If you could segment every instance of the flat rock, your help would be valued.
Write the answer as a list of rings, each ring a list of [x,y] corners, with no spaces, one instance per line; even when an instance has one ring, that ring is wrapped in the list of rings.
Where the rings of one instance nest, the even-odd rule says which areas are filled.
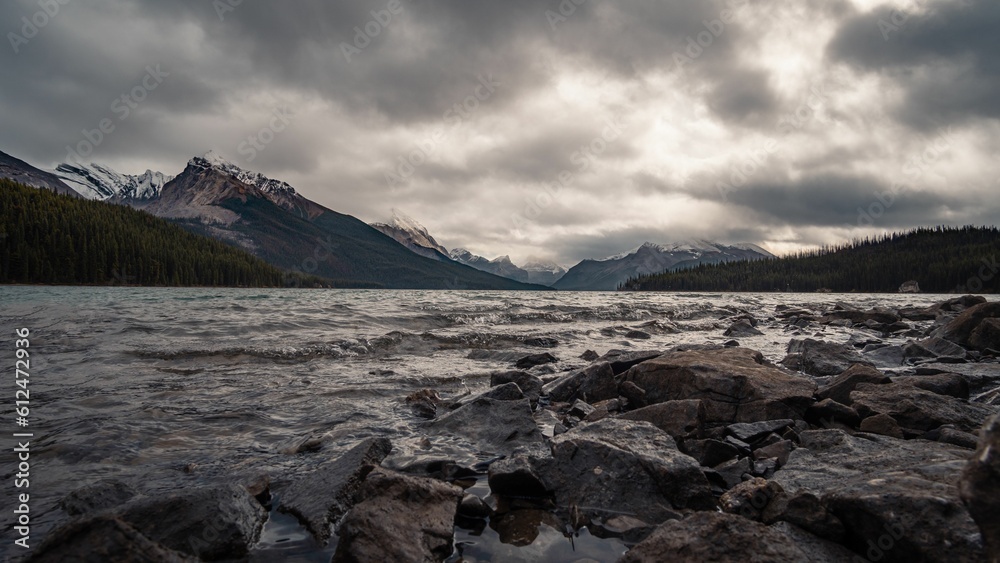
[[[509,453],[518,447],[530,444],[542,444],[543,436],[532,416],[530,402],[526,399],[512,401],[487,398],[479,398],[426,424],[425,428],[434,432],[445,433],[466,438],[482,450],[495,453]]]
[[[855,408],[861,416],[866,418],[878,414],[886,414],[895,419],[902,428],[923,431],[928,431],[950,423],[962,431],[975,432],[996,410],[986,406],[970,403],[952,397],[941,395],[912,386],[899,384],[881,385],[861,384],[851,394],[851,406]]]
[[[787,368],[816,376],[830,376],[842,373],[854,364],[872,365],[869,361],[863,358],[852,346],[810,339],[794,339],[788,344],[787,355],[781,362]]]
[[[965,400],[970,399],[970,389],[969,384],[965,377],[958,374],[939,374],[935,375],[915,376],[898,376],[892,378],[893,383],[912,386],[918,388],[938,394]]]
[[[626,420],[648,422],[679,440],[691,438],[701,438],[705,417],[705,408],[702,400],[684,400],[682,401],[670,401],[649,406],[623,414],[619,418]]]
[[[134,488],[127,484],[117,480],[107,480],[83,487],[72,492],[61,501],[60,505],[71,517],[118,507],[140,495]]]
[[[726,431],[731,435],[740,440],[749,444],[772,433],[780,433],[785,429],[794,425],[796,421],[789,419],[774,420],[746,423],[738,423],[727,426]]]
[[[632,367],[641,363],[658,357],[663,355],[664,351],[654,351],[650,350],[640,351],[611,350],[596,360],[600,362],[606,362],[610,364],[615,375],[619,375],[626,372]]]
[[[558,358],[550,353],[542,353],[540,354],[534,354],[522,357],[516,360],[515,364],[518,369],[526,369],[541,365],[558,362]]]
[[[1000,560],[1000,414],[991,418],[981,431],[979,448],[964,469],[959,485],[961,497],[981,531],[991,561]]]
[[[385,459],[392,449],[391,442],[385,438],[369,438],[358,444],[341,456],[319,466],[315,471],[292,482],[282,495],[279,510],[294,515],[322,545],[329,539],[331,524],[339,520],[352,505],[354,497],[366,476]]]
[[[829,384],[820,388],[817,393],[817,397],[821,399],[831,399],[841,404],[851,405],[850,393],[859,385],[863,383],[876,384],[888,384],[892,382],[890,378],[873,367],[857,364],[852,366],[832,379]]]
[[[719,348],[711,350],[692,350],[671,353],[635,366],[626,373],[625,378],[644,390],[646,399],[650,404],[676,400],[703,400],[706,411],[705,423],[731,423],[790,418],[802,419],[806,410],[812,403],[816,386],[814,382],[766,363],[759,352],[744,348]]]
[[[464,494],[461,488],[436,480],[399,474],[379,468],[368,475],[359,493],[359,501],[346,515],[338,531],[339,541],[333,562],[442,561],[452,554],[455,517]]]
[[[108,514],[101,515],[74,520],[50,533],[47,540],[37,547],[28,560],[35,563],[91,562],[96,563],[128,563],[136,561],[147,563],[194,563],[200,560],[167,548],[152,541],[130,525],[120,519]]]
[[[572,402],[578,399],[583,399],[591,403],[618,397],[618,387],[613,370],[608,362],[600,362],[583,369],[562,377],[548,384],[543,387],[543,394],[548,395],[553,402]]]

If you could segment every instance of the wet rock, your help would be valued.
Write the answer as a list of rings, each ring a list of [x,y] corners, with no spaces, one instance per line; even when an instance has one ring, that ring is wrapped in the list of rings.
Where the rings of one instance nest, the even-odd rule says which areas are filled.
[[[330,525],[340,519],[352,505],[355,496],[366,476],[385,459],[392,449],[391,442],[385,438],[369,438],[356,445],[344,454],[319,466],[316,470],[292,482],[282,494],[279,510],[294,515],[322,545],[330,536]]]
[[[765,363],[761,353],[745,348],[720,348],[713,350],[694,350],[671,353],[635,366],[626,373],[625,379],[646,390],[646,400],[652,404],[675,400],[703,400],[706,411],[706,423],[748,422],[784,418],[802,419],[805,411],[812,403],[815,383]]]
[[[487,518],[492,515],[493,511],[480,497],[472,494],[465,494],[462,498],[457,512],[462,516],[469,518]]]
[[[816,376],[825,376],[841,374],[854,364],[872,365],[867,361],[852,347],[845,345],[810,339],[794,339],[788,344],[787,355],[780,363],[790,369]]]
[[[541,379],[524,371],[508,371],[504,372],[495,372],[490,375],[490,387],[496,387],[511,383],[516,384],[525,397],[527,397],[533,405],[537,403],[542,391],[543,383]]]
[[[96,512],[121,506],[139,495],[138,491],[126,483],[116,480],[106,480],[78,489],[69,494],[61,501],[60,505],[69,515],[74,516]]]
[[[741,459],[729,461],[714,468],[715,472],[725,481],[727,490],[743,482],[744,475],[749,475],[752,470],[752,461],[746,457]]]
[[[625,337],[629,339],[648,340],[652,338],[650,334],[644,331],[638,330],[631,330],[626,333]]]
[[[790,523],[821,538],[840,543],[846,535],[846,530],[842,522],[834,515],[828,509],[819,497],[809,492],[800,492],[794,495],[789,495],[782,491],[768,504],[763,513],[763,521],[768,524],[781,521]]]
[[[551,496],[537,473],[531,458],[526,454],[516,454],[503,460],[497,461],[489,466],[488,483],[493,494],[507,497],[538,498]]]
[[[116,515],[147,538],[168,548],[186,553],[207,561],[245,557],[258,538],[267,514],[261,505],[241,486],[234,484],[226,486],[217,486],[188,489],[176,494],[154,497],[142,497],[123,507]]]
[[[741,338],[755,336],[761,336],[764,334],[747,320],[741,320],[734,323],[724,332],[724,336],[729,337]]]
[[[325,434],[311,434],[304,437],[296,439],[279,450],[281,454],[290,455],[297,455],[307,453],[314,453],[320,451],[327,442],[331,441],[330,437]],[[192,472],[193,468],[189,470],[185,472]],[[415,408],[415,413],[419,410]],[[409,403],[409,397],[406,402]]]
[[[515,364],[518,369],[526,369],[542,365],[558,362],[558,358],[549,353],[542,353],[525,356],[518,359]]]
[[[632,382],[626,381],[619,385],[619,394],[627,400],[629,407],[638,409],[648,405],[645,395],[646,395],[645,391]]]
[[[601,362],[572,373],[544,386],[542,391],[554,402],[572,402],[578,399],[582,399],[588,402],[595,402],[618,397],[618,387],[611,365],[605,362]]]
[[[739,515],[752,520],[761,521],[766,510],[775,499],[784,494],[783,490],[778,484],[758,477],[740,483],[723,494],[719,501],[720,508],[726,513]]]
[[[870,417],[863,420],[860,425],[860,430],[864,432],[901,439],[905,436],[897,421],[887,414],[878,414]]]
[[[705,440],[686,440],[684,443],[684,451],[694,458],[704,467],[715,467],[728,461],[737,458],[740,452],[738,448],[728,443],[713,439]]]
[[[789,427],[793,426],[796,421],[789,419],[782,419],[778,420],[773,420],[757,422],[732,424],[726,427],[727,433],[748,444],[752,443],[772,433],[780,432]]]
[[[631,549],[620,559],[618,563],[661,563],[669,553],[669,561],[699,563],[707,561],[732,562],[751,561],[755,563],[809,563],[833,561],[845,561],[832,555],[814,551],[808,553],[803,550],[801,542],[775,529],[736,515],[710,512],[700,512],[681,520],[668,521],[656,529],[651,536]]]
[[[918,342],[922,347],[928,350],[937,356],[964,358],[967,356],[967,351],[960,346],[947,340],[941,338],[931,337]]]
[[[648,422],[671,435],[674,439],[700,438],[705,419],[705,408],[701,400],[685,400],[683,401],[670,401],[649,406],[621,415],[620,419],[627,420]]]
[[[964,400],[968,400],[970,396],[970,390],[968,382],[963,376],[956,374],[939,374],[937,375],[915,376],[901,376],[892,378],[893,383],[904,385],[908,385],[934,393]]]
[[[857,411],[851,407],[837,402],[832,399],[823,399],[823,400],[811,406],[806,414],[806,420],[812,424],[821,425],[826,425],[830,422],[838,422],[852,428],[856,427],[861,423],[861,418]]]
[[[992,561],[1000,560],[1000,414],[991,418],[981,430],[978,450],[965,467],[959,484],[961,497],[981,531],[988,555]]]
[[[557,339],[549,337],[529,337],[522,342],[527,346],[543,348],[554,348],[558,346],[559,342]]]
[[[616,515],[604,520],[599,520],[592,523],[589,527],[591,531],[595,536],[605,538],[611,538],[613,537],[622,538],[626,543],[635,544],[640,542],[650,535],[655,529],[655,527],[639,519],[626,515]]]
[[[469,401],[461,403],[457,407],[463,406],[479,399],[491,399],[501,401],[519,401],[526,398],[520,387],[515,382],[509,382],[493,387]]]
[[[968,343],[971,348],[984,352],[991,351],[1000,350],[1000,318],[989,318],[983,320],[979,325],[972,333],[969,338]]]
[[[501,544],[519,547],[529,546],[537,540],[542,526],[547,526],[553,529],[563,529],[566,525],[554,514],[548,510],[533,508],[523,508],[502,513],[491,518],[490,527],[496,531]]]
[[[434,418],[437,414],[438,407],[442,405],[443,401],[436,391],[425,389],[411,394],[405,398],[405,402],[418,417],[429,419]],[[319,445],[323,445],[321,441]]]
[[[74,520],[68,524],[51,532],[47,539],[35,549],[28,561],[35,563],[61,563],[70,561],[85,563],[126,563],[136,561],[152,563],[194,563],[200,560],[167,548],[152,541],[127,523],[111,515],[105,514],[97,516]]]
[[[543,437],[533,418],[530,404],[527,399],[511,401],[488,398],[478,398],[454,411],[448,413],[426,424],[427,429],[436,432],[442,432],[466,438],[484,450],[500,453],[508,453],[519,446],[542,443]]]
[[[835,377],[829,384],[819,389],[816,396],[821,399],[831,399],[841,404],[851,405],[850,393],[859,385],[863,383],[874,384],[888,384],[892,382],[890,378],[873,367],[856,364]]]
[[[661,356],[665,352],[659,351],[638,351],[610,350],[604,356],[600,357],[598,361],[606,362],[610,364],[613,371],[616,376],[626,372],[632,367],[641,363]]]
[[[996,330],[997,326],[995,321],[983,322],[1000,317],[1000,302],[984,302],[967,309],[945,325],[935,330],[930,336],[947,340],[969,349],[976,349],[981,351],[986,348],[1000,348],[1000,340],[995,340],[992,346],[988,345],[992,336],[1000,336],[1000,331]],[[983,327],[981,333],[976,331]]]
[[[579,357],[586,361],[592,362],[597,360],[600,356],[598,353],[592,350],[587,350]]]
[[[627,513],[650,523],[657,523],[676,515],[675,508],[711,509],[715,505],[708,482],[695,460],[677,450],[675,442],[669,435],[648,423],[611,419],[582,426],[552,439],[552,457],[536,459],[533,464],[546,489],[554,492],[557,505],[564,507],[576,505],[590,517]]]
[[[340,562],[424,561],[442,561],[452,554],[454,522],[463,494],[461,488],[435,480],[408,476],[377,468],[367,477],[359,493],[359,501],[346,515],[338,531],[339,543],[333,561]]]
[[[861,384],[851,394],[852,405],[864,418],[878,414],[887,414],[896,420],[902,428],[927,431],[950,423],[960,430],[975,432],[995,410],[988,407],[967,402],[914,387],[896,384],[884,385]]]
[[[263,506],[268,509],[270,504],[271,497],[270,490],[270,477],[266,474],[256,474],[243,479],[241,484],[247,491],[251,495]]]
[[[865,352],[863,356],[865,360],[880,368],[893,368],[901,366],[905,364],[906,354],[903,348],[899,346],[882,346],[874,350]]]

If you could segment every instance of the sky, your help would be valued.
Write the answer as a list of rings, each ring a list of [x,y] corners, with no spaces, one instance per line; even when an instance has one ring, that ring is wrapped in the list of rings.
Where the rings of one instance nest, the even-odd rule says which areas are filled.
[[[566,265],[619,253],[647,241],[665,243],[693,238],[756,243],[778,254],[920,225],[1000,224],[1000,4],[994,0],[517,0],[408,0],[263,2],[251,0],[14,0],[0,3],[0,28],[6,35],[0,58],[6,80],[0,91],[0,150],[45,168],[73,159],[103,163],[128,174],[153,169],[177,175],[191,157],[213,150],[239,165],[288,182],[309,199],[370,222],[384,220],[395,207],[420,221],[447,248],[463,247],[487,257],[554,260]]]

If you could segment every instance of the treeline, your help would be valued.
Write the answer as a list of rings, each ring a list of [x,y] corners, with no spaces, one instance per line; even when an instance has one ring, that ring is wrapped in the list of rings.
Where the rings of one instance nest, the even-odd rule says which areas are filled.
[[[917,281],[923,293],[996,293],[1000,288],[1000,233],[996,227],[937,227],[856,240],[850,243],[779,258],[700,266],[630,279],[618,289],[630,291],[813,292],[817,291],[893,293],[906,281]]]
[[[211,239],[193,234],[167,221],[128,207],[70,197],[0,179],[0,283],[108,285],[264,287],[302,286],[309,287],[331,285],[327,280],[285,272],[241,250]]]

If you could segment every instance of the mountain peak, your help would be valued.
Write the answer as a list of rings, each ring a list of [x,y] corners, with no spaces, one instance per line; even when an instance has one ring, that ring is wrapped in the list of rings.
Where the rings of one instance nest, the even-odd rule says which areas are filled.
[[[231,168],[240,168],[217,153],[213,150],[209,150],[200,157],[196,157],[189,161],[189,165],[200,159],[206,162],[211,166],[224,169]]]

